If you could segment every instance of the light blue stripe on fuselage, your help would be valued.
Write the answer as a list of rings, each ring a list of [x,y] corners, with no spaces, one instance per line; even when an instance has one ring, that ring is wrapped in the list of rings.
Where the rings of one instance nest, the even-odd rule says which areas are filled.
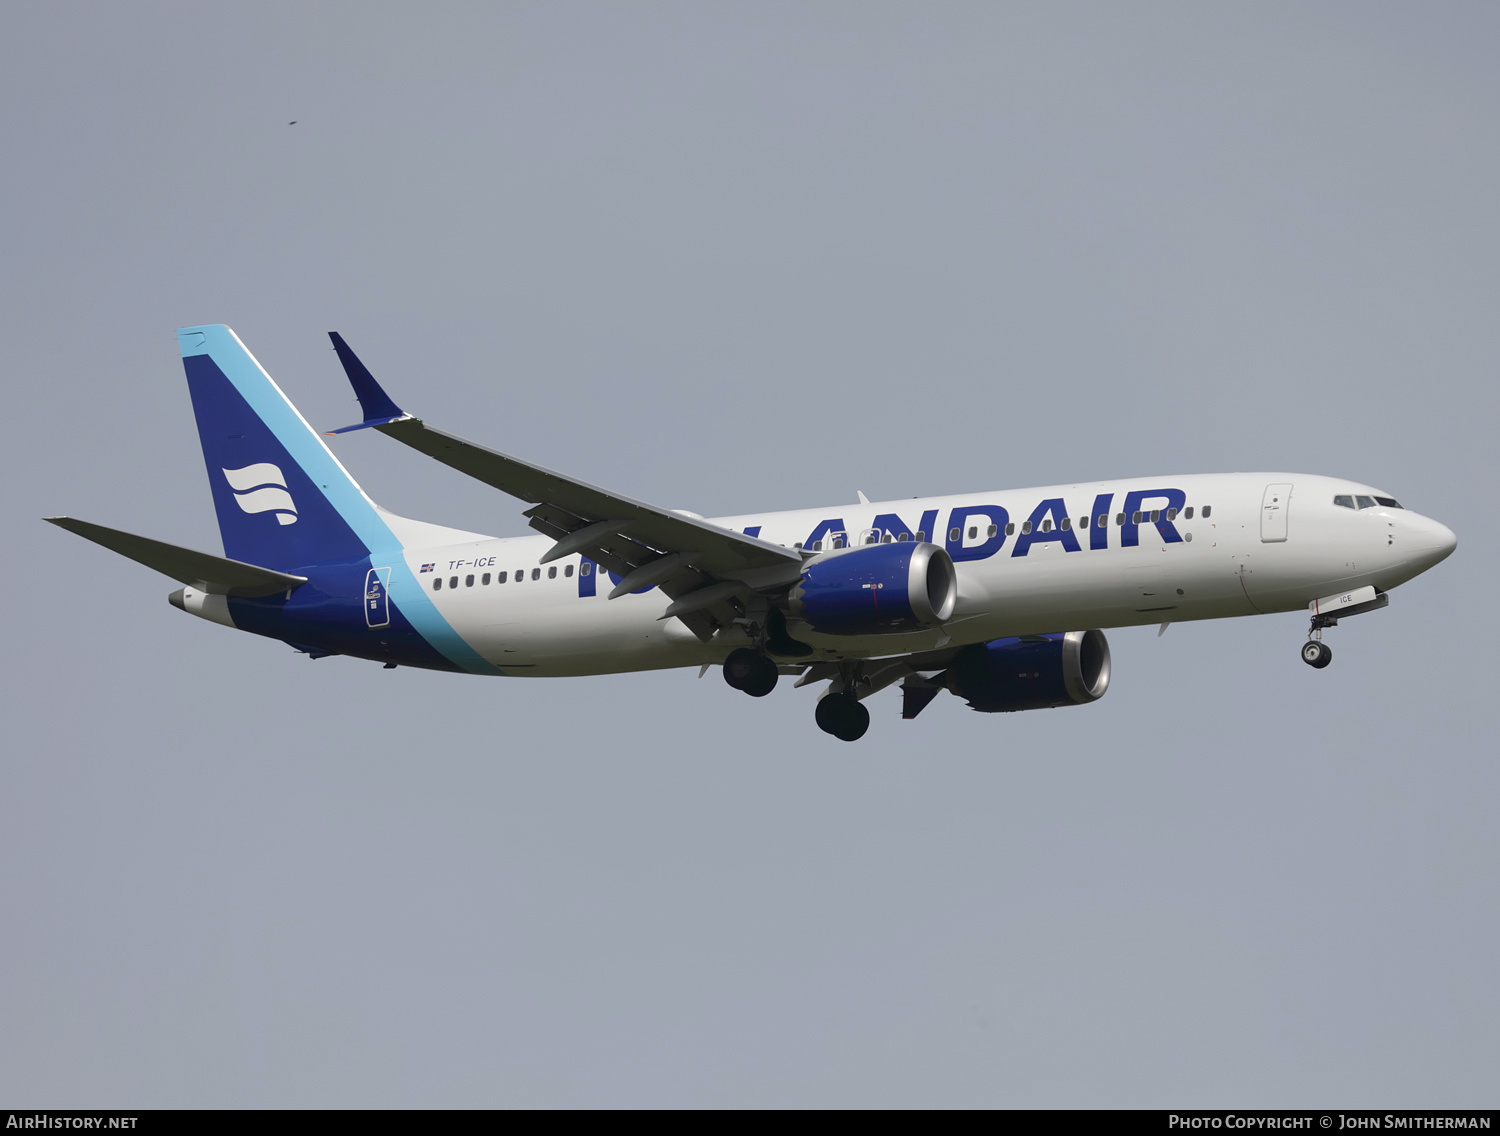
[[[346,471],[230,329],[223,325],[205,325],[178,330],[182,357],[208,354],[234,387],[318,487],[370,552],[372,566],[392,568],[388,595],[427,642],[456,665],[472,673],[490,675],[503,673],[476,653],[437,610],[404,561],[402,545]]]

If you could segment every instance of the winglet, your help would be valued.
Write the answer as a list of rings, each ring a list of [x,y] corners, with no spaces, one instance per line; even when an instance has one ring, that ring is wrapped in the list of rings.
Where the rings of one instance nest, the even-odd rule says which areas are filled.
[[[338,332],[329,332],[331,341],[364,413],[364,421],[324,433],[334,435],[402,420],[410,417],[401,410],[381,387],[361,361],[349,347]]]

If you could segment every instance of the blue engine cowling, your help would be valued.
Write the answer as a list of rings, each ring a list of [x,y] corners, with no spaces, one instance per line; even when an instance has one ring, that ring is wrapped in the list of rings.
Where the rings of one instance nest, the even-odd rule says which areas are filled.
[[[1005,712],[1083,704],[1099,699],[1107,690],[1112,662],[1105,634],[1097,630],[1015,638],[1003,638],[962,648],[948,670],[948,689],[966,700],[972,709],[984,712]]]
[[[946,550],[926,542],[901,542],[853,547],[813,557],[803,565],[803,575],[788,595],[791,611],[821,633],[876,634],[914,630],[938,625],[951,617],[957,600],[957,579],[953,563]]]

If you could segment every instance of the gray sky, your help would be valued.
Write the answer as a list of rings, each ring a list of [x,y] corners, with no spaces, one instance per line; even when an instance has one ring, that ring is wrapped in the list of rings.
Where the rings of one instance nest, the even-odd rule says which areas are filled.
[[[196,4],[9,4],[0,11],[0,144],[4,157],[5,531],[14,584],[0,687],[0,1101],[15,1106],[664,1105],[1494,1106],[1500,1055],[1494,488],[1500,288],[1499,8],[1489,4]],[[60,512],[217,552],[220,545],[172,329],[228,322],[317,427],[345,425],[355,408],[324,333],[339,329],[401,403],[439,426],[659,504],[714,514],[1165,472],[1283,468],[1370,481],[1456,529],[1455,557],[1331,634],[1332,668],[1304,667],[1300,614],[1111,633],[1116,678],[1106,699],[1086,708],[989,717],[946,696],[909,724],[888,692],[863,743],[844,746],[814,729],[810,690],[753,701],[691,671],[576,680],[481,680],[304,656],[173,612],[166,580],[38,521]],[[518,503],[368,432],[337,440],[336,451],[377,501],[404,514],[502,535],[526,532]]]

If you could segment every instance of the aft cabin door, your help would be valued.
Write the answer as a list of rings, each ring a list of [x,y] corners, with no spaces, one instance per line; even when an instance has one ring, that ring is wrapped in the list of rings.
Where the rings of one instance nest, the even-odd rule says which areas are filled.
[[[1284,542],[1287,538],[1287,514],[1292,488],[1292,484],[1273,484],[1267,486],[1264,493],[1261,516],[1261,541],[1265,543]]]
[[[389,624],[388,601],[388,583],[391,571],[389,567],[371,568],[367,574],[364,592],[364,604],[367,626],[372,629],[385,627]]]

